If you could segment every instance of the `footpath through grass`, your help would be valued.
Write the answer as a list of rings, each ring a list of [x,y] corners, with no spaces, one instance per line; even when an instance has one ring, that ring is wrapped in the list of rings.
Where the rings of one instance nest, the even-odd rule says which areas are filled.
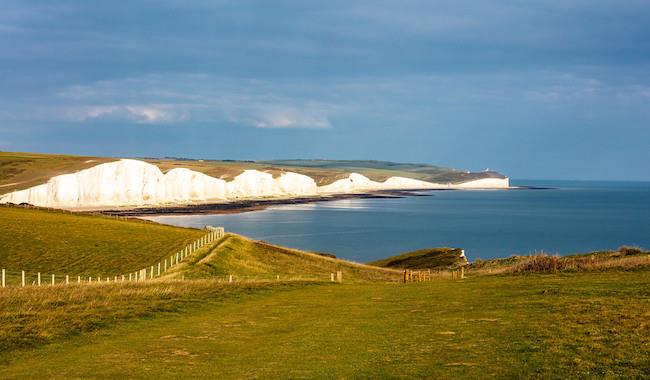
[[[12,275],[13,285],[20,284],[15,275],[24,269],[32,277],[37,271],[44,274],[56,273],[61,279],[61,275],[114,275],[140,269],[167,255],[177,251],[204,234],[201,230],[167,226],[137,220],[127,221],[98,216],[84,215],[0,205],[0,268],[6,268]]]
[[[530,378],[600,378],[605,377],[644,378],[650,373],[650,355],[648,321],[650,317],[650,278],[647,271],[608,271],[604,272],[534,275],[478,276],[455,282],[442,280],[404,285],[397,283],[366,283],[299,287],[288,291],[266,292],[263,297],[229,298],[220,303],[210,303],[208,295],[181,309],[177,315],[133,320],[91,335],[84,334],[30,351],[13,351],[6,355],[0,371],[7,378],[337,378]]]
[[[355,263],[339,259],[253,240],[237,234],[227,234],[223,239],[208,248],[188,257],[184,262],[170,271],[168,275],[177,278],[183,277],[187,279],[212,278],[223,278],[232,275],[236,281],[243,280],[273,280],[277,278],[284,280],[305,280],[328,281],[332,273],[341,271],[345,282],[368,281],[399,281],[403,274],[399,271]]]

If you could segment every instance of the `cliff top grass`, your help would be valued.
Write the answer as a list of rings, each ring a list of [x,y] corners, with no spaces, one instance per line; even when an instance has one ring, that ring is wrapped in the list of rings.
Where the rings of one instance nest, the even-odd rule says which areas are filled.
[[[8,193],[15,190],[19,190],[39,185],[44,183],[54,176],[70,173],[89,168],[102,163],[114,161],[116,159],[106,158],[66,155],[11,152],[0,152],[0,194]]]
[[[167,275],[176,278],[183,277],[187,279],[225,278],[231,275],[237,280],[275,280],[278,276],[282,280],[306,280],[329,281],[331,273],[341,271],[345,282],[371,281],[398,281],[401,277],[400,272],[379,267],[355,263],[314,253],[288,248],[250,239],[236,234],[227,234],[223,239],[189,257],[178,266],[173,268]]]
[[[202,236],[205,232],[195,229],[172,227],[139,220],[121,220],[100,216],[0,205],[0,268],[5,268],[14,275],[24,269],[31,276],[38,272],[45,274],[54,273],[60,275],[114,275],[139,269],[152,263],[162,257],[176,252],[191,242]]]
[[[494,172],[486,172],[468,173],[464,171],[423,164],[407,164],[379,161],[296,160],[258,161],[206,160],[182,158],[137,158],[157,166],[164,172],[177,168],[186,168],[200,172],[213,177],[229,181],[247,169],[253,169],[269,173],[276,177],[287,171],[294,172],[309,176],[320,186],[327,185],[346,177],[352,172],[360,173],[375,181],[383,181],[392,176],[397,176],[441,183],[458,183],[477,179],[494,177],[503,178],[501,174]],[[114,161],[120,158],[114,158],[18,152],[0,152],[0,194],[27,188],[45,183],[53,176],[70,173],[89,168],[102,163]]]
[[[462,254],[462,250],[457,248],[427,248],[409,252],[379,260],[373,261],[367,264],[381,267],[401,269],[427,269],[440,270],[454,268],[467,264],[467,260]]]

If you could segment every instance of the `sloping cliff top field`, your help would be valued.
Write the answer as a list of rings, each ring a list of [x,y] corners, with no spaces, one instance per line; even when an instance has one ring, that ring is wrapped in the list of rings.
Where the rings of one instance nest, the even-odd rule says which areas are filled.
[[[309,176],[315,180],[318,186],[324,186],[346,177],[352,172],[357,172],[375,181],[382,181],[394,176],[416,179],[431,182],[447,182],[456,183],[485,178],[505,178],[502,174],[492,171],[471,173],[465,171],[422,164],[403,164],[380,161],[297,160],[258,161],[202,160],[182,158],[142,158],[142,160],[158,166],[164,173],[175,168],[185,168],[225,180],[231,180],[246,170],[253,169],[269,173],[276,177],[285,171],[289,171]],[[0,152],[0,194],[27,188],[44,183],[53,176],[74,172],[92,167],[99,164],[119,160],[117,158],[16,152]]]

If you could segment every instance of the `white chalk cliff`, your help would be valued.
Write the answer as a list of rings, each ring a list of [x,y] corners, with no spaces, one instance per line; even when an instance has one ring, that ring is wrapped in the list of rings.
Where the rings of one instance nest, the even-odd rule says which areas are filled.
[[[508,178],[491,178],[481,179],[455,185],[449,184],[439,184],[401,177],[392,177],[383,182],[377,182],[357,173],[352,173],[346,178],[338,180],[329,185],[318,187],[312,178],[298,173],[286,172],[275,178],[270,174],[254,170],[246,170],[229,182],[184,168],[175,168],[163,174],[157,166],[139,160],[123,159],[118,161],[102,164],[74,173],[52,177],[47,183],[23,190],[17,191],[0,196],[0,203],[27,203],[37,206],[71,209],[80,208],[99,208],[106,207],[201,203],[252,198],[275,197],[310,196],[322,194],[335,194],[358,193],[377,190],[447,189],[452,188],[468,189],[499,188],[509,188]]]

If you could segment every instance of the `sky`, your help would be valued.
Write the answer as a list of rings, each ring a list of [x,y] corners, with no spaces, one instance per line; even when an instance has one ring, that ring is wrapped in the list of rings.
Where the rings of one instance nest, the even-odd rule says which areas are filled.
[[[650,180],[650,0],[439,1],[245,0],[228,1],[132,0],[127,2],[0,0],[0,150],[134,157],[183,157],[217,159],[273,159],[296,158],[364,159],[425,163],[471,170],[495,169],[513,178],[550,179]]]

